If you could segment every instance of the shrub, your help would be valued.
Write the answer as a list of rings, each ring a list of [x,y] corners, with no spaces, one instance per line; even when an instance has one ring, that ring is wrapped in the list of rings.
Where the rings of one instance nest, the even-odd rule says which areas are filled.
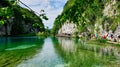
[[[107,39],[100,38],[96,40],[101,43],[106,43],[107,41]]]

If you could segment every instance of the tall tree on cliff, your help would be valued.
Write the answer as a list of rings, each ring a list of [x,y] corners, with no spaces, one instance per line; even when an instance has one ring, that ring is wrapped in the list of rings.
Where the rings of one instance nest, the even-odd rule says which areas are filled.
[[[9,25],[12,20],[14,15],[14,10],[13,12],[12,6],[9,1],[5,0],[1,0],[0,5],[0,25],[4,25],[5,27],[5,31],[6,35],[8,35],[8,31],[7,33],[8,30],[7,25],[8,27],[8,23]]]

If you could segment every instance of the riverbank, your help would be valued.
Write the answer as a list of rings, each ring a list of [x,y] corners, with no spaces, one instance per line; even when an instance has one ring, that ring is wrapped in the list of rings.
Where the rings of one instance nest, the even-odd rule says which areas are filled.
[[[58,34],[54,36],[58,37],[71,37],[71,35],[67,34]]]
[[[120,39],[118,38],[114,38],[110,37],[110,33],[109,35],[98,35],[94,36],[96,35],[91,36],[90,34],[84,33],[80,35],[75,35],[71,34],[73,35],[69,34],[65,34],[63,33],[61,34],[57,34],[56,37],[67,37],[71,38],[69,37],[73,38],[77,38],[75,37],[82,39],[80,38],[85,39],[89,40],[87,41],[92,40],[96,41],[95,40],[97,41],[98,39],[99,41],[113,44],[120,44],[119,40],[120,42]]]

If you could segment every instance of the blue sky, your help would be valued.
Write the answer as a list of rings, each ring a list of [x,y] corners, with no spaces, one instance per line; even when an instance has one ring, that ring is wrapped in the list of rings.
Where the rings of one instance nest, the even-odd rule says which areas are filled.
[[[48,21],[43,20],[44,25],[50,27],[48,28],[52,28],[55,18],[60,14],[61,14],[62,11],[64,6],[67,1],[68,0],[19,0],[21,1],[27,5],[32,9],[37,12],[40,13],[40,10],[44,9],[46,14],[49,19]],[[21,4],[21,6],[22,6],[22,5]],[[24,7],[24,6],[23,5],[23,7]]]

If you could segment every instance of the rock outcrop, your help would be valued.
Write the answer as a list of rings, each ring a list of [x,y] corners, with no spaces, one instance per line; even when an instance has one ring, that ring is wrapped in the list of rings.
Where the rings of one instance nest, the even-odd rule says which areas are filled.
[[[5,35],[6,34],[5,31],[5,27],[4,26],[0,26],[0,35]]]
[[[120,24],[119,24],[115,31],[114,35],[116,40],[119,42],[120,42]]]
[[[106,40],[108,33],[109,35],[108,39],[110,36],[111,38],[111,34],[116,35],[116,37],[119,37],[119,25],[117,24],[120,24],[120,19],[119,21],[120,15],[119,16],[120,12],[120,9],[119,11],[120,7],[119,8],[120,4],[120,1],[118,0],[90,0],[92,1],[88,0],[68,0],[68,1],[65,5],[63,11],[56,19],[54,23],[53,32],[53,33],[58,34],[64,34],[71,35],[71,36],[75,33],[80,37],[84,35],[86,36],[87,35],[91,35],[88,37],[91,37],[97,34],[99,36],[97,37],[102,37],[103,39],[103,36]],[[70,22],[65,22],[68,21],[72,21],[72,23]],[[108,32],[111,31],[110,33]],[[116,28],[116,32],[115,30]]]
[[[75,24],[71,22],[66,22],[66,24],[65,22],[59,30],[58,33],[59,34],[72,35],[77,31],[77,27],[76,24]]]
[[[116,29],[114,34],[118,36],[120,35],[120,23]]]
[[[114,0],[109,1],[111,2],[106,3],[105,7],[103,11],[104,16],[108,16],[111,17],[117,15],[118,15],[118,13],[116,3],[118,1]]]

